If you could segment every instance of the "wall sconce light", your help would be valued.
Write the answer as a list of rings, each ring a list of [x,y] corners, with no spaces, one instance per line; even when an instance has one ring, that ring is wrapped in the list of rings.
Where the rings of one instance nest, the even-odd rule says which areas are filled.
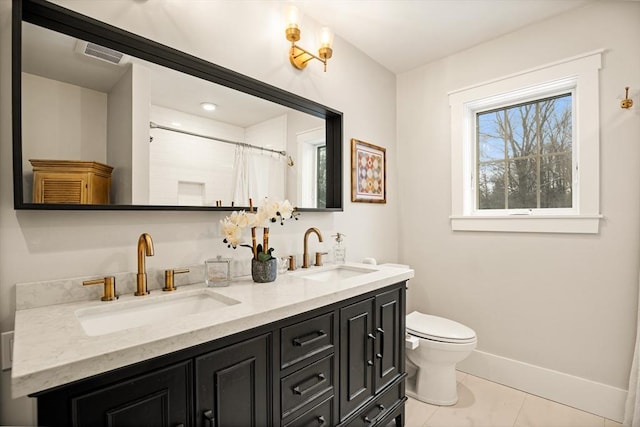
[[[332,47],[333,35],[329,28],[326,27],[322,28],[321,43],[317,56],[296,44],[300,40],[301,32],[298,26],[299,15],[296,6],[291,6],[287,12],[287,21],[286,36],[287,40],[291,42],[291,47],[289,51],[289,58],[292,65],[298,69],[304,69],[310,60],[315,59],[321,61],[324,65],[324,71],[326,71],[327,60],[332,57]]]

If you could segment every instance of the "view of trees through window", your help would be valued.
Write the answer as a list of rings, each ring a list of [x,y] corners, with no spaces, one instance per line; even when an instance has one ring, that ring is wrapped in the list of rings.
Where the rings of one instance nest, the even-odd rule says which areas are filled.
[[[477,209],[517,209],[572,208],[572,93],[557,96],[478,113],[476,117],[477,165]]]

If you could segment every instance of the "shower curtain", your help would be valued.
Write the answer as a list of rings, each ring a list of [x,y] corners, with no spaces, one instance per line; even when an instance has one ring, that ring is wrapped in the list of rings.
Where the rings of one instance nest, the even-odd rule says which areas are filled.
[[[625,408],[625,413],[623,423],[624,426],[631,427],[640,427],[640,380],[639,376],[640,352],[640,307],[639,305],[637,324],[636,342],[635,347],[629,383],[628,393]]]
[[[257,202],[262,198],[267,196],[273,199],[283,199],[285,193],[284,189],[285,183],[286,162],[283,156],[267,154],[263,152],[256,152],[250,148],[239,145],[236,149],[236,154],[234,168],[235,173],[233,199],[238,206],[247,205],[250,198]]]
[[[252,181],[256,179],[252,174],[252,169],[254,169],[250,163],[250,159],[245,154],[245,146],[237,146],[235,151],[234,172],[235,172],[234,187],[232,199],[236,204],[242,206],[247,205],[250,197],[250,190],[256,186],[254,182],[252,186]]]

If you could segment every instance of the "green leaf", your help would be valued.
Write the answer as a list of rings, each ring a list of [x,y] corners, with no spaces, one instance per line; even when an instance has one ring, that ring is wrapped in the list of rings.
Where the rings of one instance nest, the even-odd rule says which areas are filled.
[[[273,258],[270,253],[270,252],[268,253],[258,252],[258,261],[263,262],[264,262],[268,261]]]

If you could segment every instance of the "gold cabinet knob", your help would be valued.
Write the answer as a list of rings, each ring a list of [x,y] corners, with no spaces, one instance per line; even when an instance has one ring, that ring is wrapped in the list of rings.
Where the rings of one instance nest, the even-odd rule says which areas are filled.
[[[170,291],[174,291],[178,288],[175,287],[174,278],[175,274],[178,274],[187,273],[191,270],[187,269],[168,269],[170,270],[165,270],[165,286],[162,290],[167,292]]]
[[[97,279],[85,281],[83,281],[83,286],[102,284],[104,285],[103,295],[101,298],[102,301],[112,301],[118,298],[118,295],[116,295],[116,284],[115,277],[111,276],[108,276],[101,279]]]

